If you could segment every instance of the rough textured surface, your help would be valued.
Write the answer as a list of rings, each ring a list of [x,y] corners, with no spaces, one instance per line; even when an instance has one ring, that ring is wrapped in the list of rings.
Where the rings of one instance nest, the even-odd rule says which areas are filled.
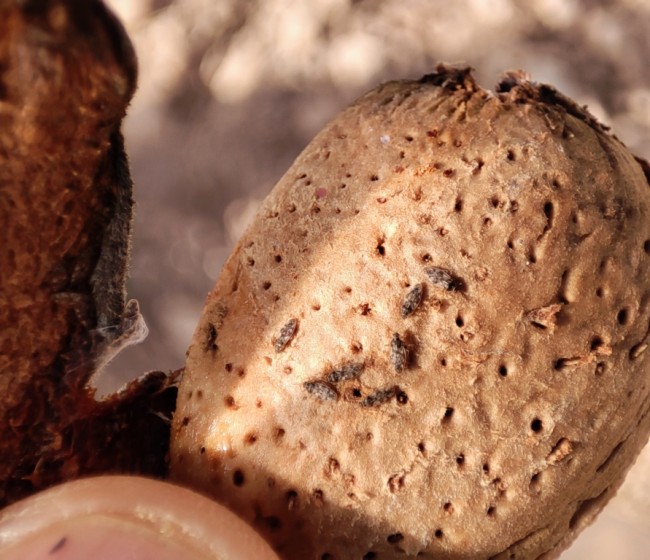
[[[646,341],[649,329],[650,193],[644,167],[584,111],[548,86],[534,86],[518,75],[507,76],[494,95],[477,87],[467,72],[442,70],[417,82],[392,82],[373,91],[340,115],[305,150],[264,203],[254,223],[232,254],[209,300],[191,346],[173,428],[172,469],[174,477],[212,494],[258,526],[286,558],[391,558],[404,554],[452,558],[533,558],[566,545],[611,496],[649,433]],[[404,317],[404,303],[418,283],[423,285],[422,303]],[[357,376],[339,380],[331,374],[352,362],[364,364]],[[276,344],[291,319],[298,323],[288,344]]]
[[[106,0],[121,14],[138,54],[140,83],[124,125],[137,201],[129,291],[140,303],[151,332],[146,341],[120,354],[99,382],[102,392],[123,382],[125,373],[182,364],[207,293],[260,203],[307,143],[334,115],[365,91],[388,79],[415,78],[432,71],[438,61],[457,61],[473,66],[481,84],[495,84],[504,68],[524,68],[538,81],[553,84],[610,126],[634,154],[650,159],[650,33],[650,3],[643,0],[438,0],[151,0]],[[620,492],[598,519],[563,556],[575,560],[645,560],[650,546],[650,498],[639,491],[650,468],[650,445],[646,447]]]
[[[125,307],[124,280],[128,257],[131,216],[131,182],[119,126],[135,87],[136,71],[134,52],[121,26],[99,1],[63,0],[24,2],[2,0],[0,4],[0,219],[0,393],[0,431],[4,436],[0,452],[0,506],[48,485],[86,473],[132,469],[160,473],[163,465],[166,425],[150,410],[169,411],[174,399],[167,376],[156,373],[98,404],[87,384],[92,374],[120,347],[142,337],[145,328],[134,300]],[[154,434],[163,440],[153,441],[145,439]]]

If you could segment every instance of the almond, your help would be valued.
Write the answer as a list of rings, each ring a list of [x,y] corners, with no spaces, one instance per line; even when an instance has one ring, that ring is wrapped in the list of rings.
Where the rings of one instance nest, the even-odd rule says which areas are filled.
[[[206,304],[189,352],[172,430],[171,477],[220,500],[260,529],[285,559],[458,558],[533,558],[562,551],[613,495],[648,436],[650,288],[650,193],[647,164],[636,158],[591,115],[551,87],[530,82],[522,73],[509,73],[493,93],[477,86],[468,69],[441,68],[420,80],[387,83],[365,95],[334,119],[307,147],[264,202],[257,217],[234,250]],[[353,376],[327,377],[349,363],[364,364]]]

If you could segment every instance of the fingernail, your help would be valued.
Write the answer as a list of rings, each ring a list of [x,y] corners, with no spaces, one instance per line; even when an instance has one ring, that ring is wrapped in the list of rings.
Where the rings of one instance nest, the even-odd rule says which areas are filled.
[[[192,549],[187,543],[179,544],[165,536],[164,532],[158,532],[142,524],[137,524],[109,516],[89,515],[84,517],[71,519],[61,523],[56,523],[28,536],[19,543],[0,552],[0,558],[44,560],[112,560],[125,558],[143,560],[176,560],[180,558],[191,560],[208,560],[209,556]]]
[[[221,505],[189,490],[170,484],[143,478],[110,476],[81,480],[59,486],[17,503],[0,512],[0,559],[51,560],[113,560],[117,558],[144,560],[169,560],[181,558],[188,560],[279,560],[267,543],[245,523]]]

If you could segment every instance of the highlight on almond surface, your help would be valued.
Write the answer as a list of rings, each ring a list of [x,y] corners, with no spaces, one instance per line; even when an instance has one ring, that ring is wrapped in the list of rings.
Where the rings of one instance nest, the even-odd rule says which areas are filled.
[[[420,80],[384,83],[342,112],[309,144],[273,190],[227,262],[208,300],[189,351],[172,427],[171,476],[227,505],[263,533],[283,559],[492,558],[532,559],[562,551],[611,498],[648,436],[650,285],[650,192],[647,167],[585,110],[548,85],[533,83],[522,73],[508,73],[493,93],[477,85],[469,69],[444,67]]]

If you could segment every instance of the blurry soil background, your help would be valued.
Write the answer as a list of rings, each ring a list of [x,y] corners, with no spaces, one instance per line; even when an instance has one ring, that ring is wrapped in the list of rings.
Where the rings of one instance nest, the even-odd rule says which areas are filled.
[[[637,154],[650,159],[650,0],[109,0],[133,38],[140,63],[139,87],[125,123],[126,143],[130,154],[137,203],[129,296],[138,299],[151,332],[146,342],[123,353],[97,383],[103,392],[151,368],[167,370],[181,366],[204,301],[229,253],[267,193],[317,131],[348,103],[383,80],[418,77],[433,70],[439,61],[472,65],[481,84],[491,88],[504,70],[523,68],[537,81],[550,83],[588,108]],[[650,546],[650,446],[632,471],[618,497],[562,558],[569,560],[588,559],[646,560]]]

